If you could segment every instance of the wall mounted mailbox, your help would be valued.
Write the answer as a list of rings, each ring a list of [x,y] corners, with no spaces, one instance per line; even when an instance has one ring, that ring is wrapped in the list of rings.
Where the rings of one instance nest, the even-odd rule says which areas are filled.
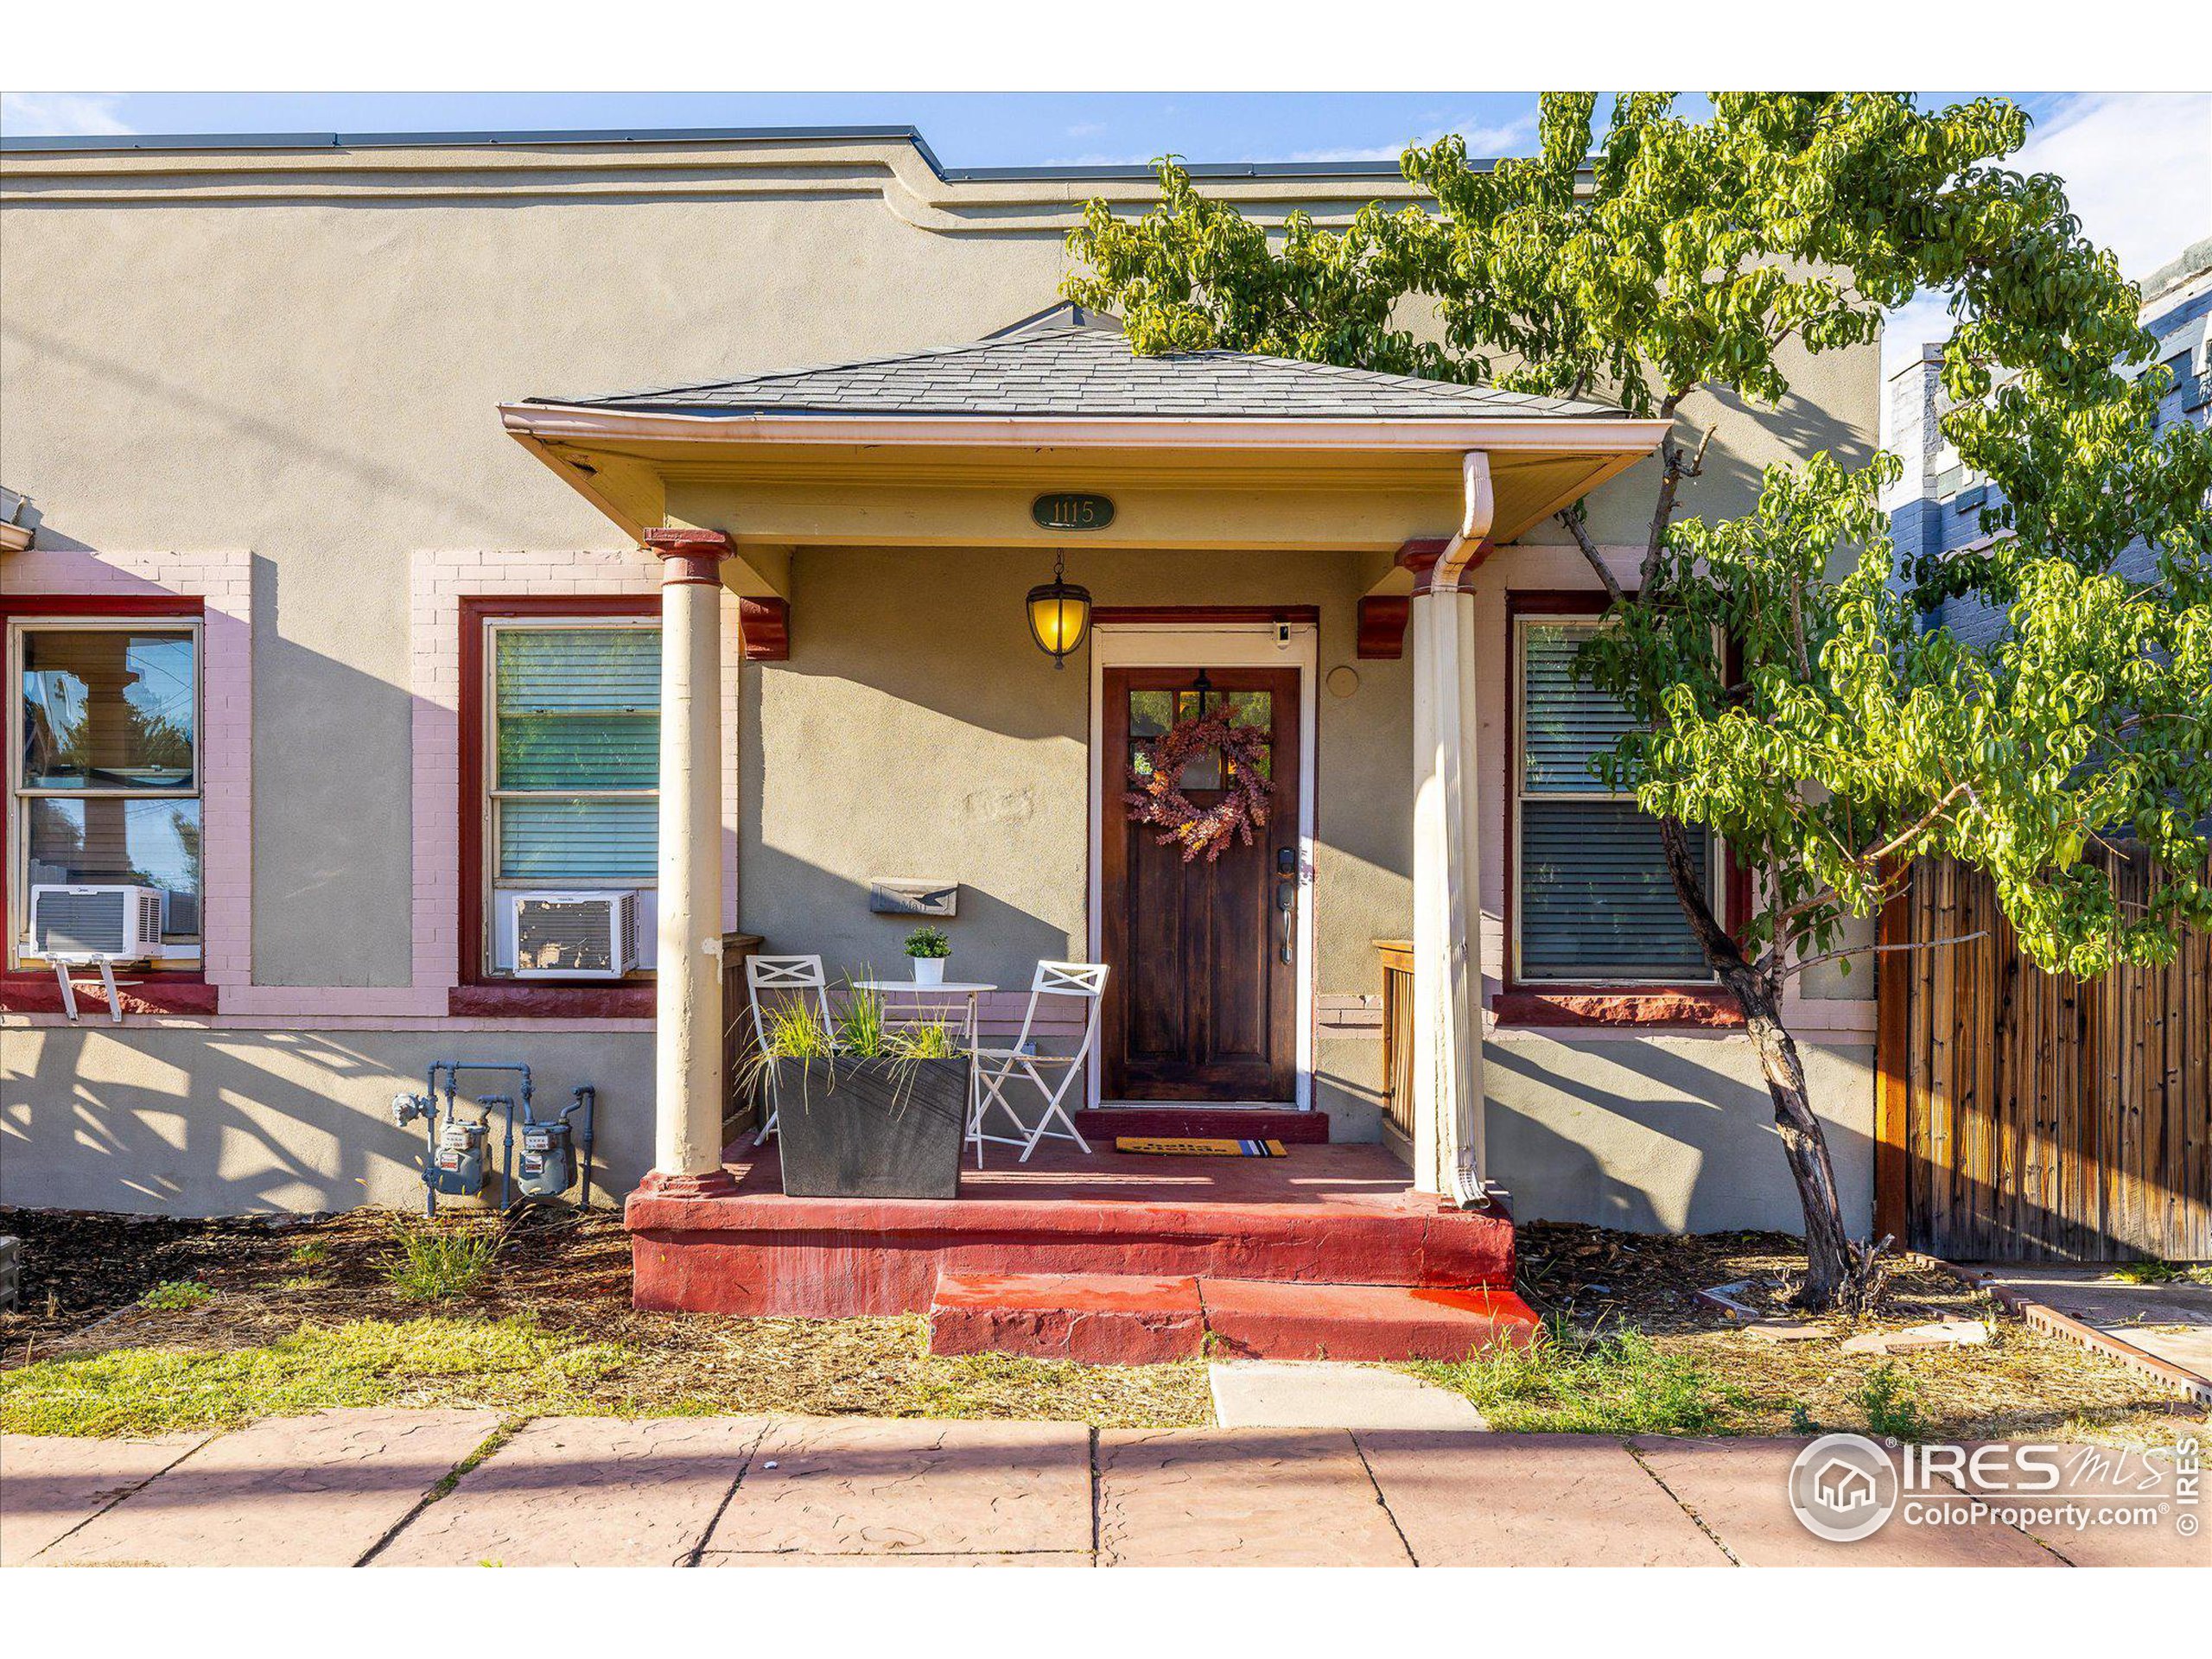
[[[949,881],[899,878],[872,878],[870,885],[870,908],[873,913],[950,919],[957,914],[958,883]]]

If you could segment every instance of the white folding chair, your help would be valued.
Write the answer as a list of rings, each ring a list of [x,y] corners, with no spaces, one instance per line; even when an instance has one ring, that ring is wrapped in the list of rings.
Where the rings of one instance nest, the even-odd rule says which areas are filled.
[[[1011,1144],[1005,1137],[985,1135],[985,1117],[994,1107],[1005,1112],[1022,1135],[1021,1161],[1025,1163],[1044,1138],[1071,1140],[1086,1155],[1090,1150],[1066,1109],[1066,1098],[1084,1075],[1089,1053],[1095,1039],[1108,968],[1105,964],[1039,961],[1020,1032],[1013,1048],[976,1048],[977,1090],[969,1135],[981,1166],[984,1141]],[[1075,997],[1084,1002],[1084,1027],[1080,1044],[1071,1056],[1044,1055],[1028,1052],[1041,997]],[[1007,1088],[1025,1084],[1035,1089],[1045,1108],[1033,1127],[1026,1125],[1006,1096]],[[1057,1082],[1048,1082],[1040,1067],[1060,1069]],[[1052,1128],[1055,1117],[1065,1130]]]
[[[757,1044],[765,1053],[768,1042],[763,991],[786,1002],[803,1002],[810,995],[824,1028],[832,1028],[826,992],[826,979],[820,955],[774,956],[755,955],[746,959],[747,979]],[[757,1147],[778,1130],[777,1067],[766,1066],[769,1109],[767,1118],[753,1143]]]

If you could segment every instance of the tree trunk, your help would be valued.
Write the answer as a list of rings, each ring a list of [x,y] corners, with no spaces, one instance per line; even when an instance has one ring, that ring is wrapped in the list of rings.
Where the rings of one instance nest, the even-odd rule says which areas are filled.
[[[1676,895],[1708,962],[1723,984],[1740,1002],[1774,1109],[1775,1121],[1801,1201],[1809,1268],[1797,1301],[1809,1310],[1823,1311],[1859,1293],[1860,1273],[1853,1258],[1824,1129],[1811,1106],[1798,1046],[1780,1018],[1778,987],[1746,959],[1736,942],[1713,914],[1681,823],[1662,820],[1662,843]]]
[[[1827,1311],[1856,1290],[1856,1276],[1829,1151],[1821,1124],[1810,1104],[1802,1061],[1793,1037],[1780,1020],[1777,1002],[1758,974],[1747,972],[1741,985],[1725,973],[1722,979],[1743,1002],[1748,1033],[1758,1053],[1773,1106],[1775,1121],[1802,1207],[1809,1269],[1797,1300],[1807,1309]]]

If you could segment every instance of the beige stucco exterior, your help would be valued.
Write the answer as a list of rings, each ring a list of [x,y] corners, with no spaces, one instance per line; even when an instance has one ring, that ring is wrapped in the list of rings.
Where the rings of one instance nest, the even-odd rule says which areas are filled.
[[[257,1014],[58,1031],[46,1017],[0,1014],[0,1201],[205,1211],[412,1201],[414,1140],[385,1120],[389,1096],[458,1047],[509,1055],[601,1087],[604,1173],[619,1191],[651,1161],[652,1033],[633,1021],[448,1022],[410,1013],[366,1028],[331,1014],[333,991],[423,992],[414,830],[418,733],[410,569],[422,558],[529,557],[557,594],[564,560],[622,558],[634,540],[503,429],[498,406],[531,394],[588,394],[972,340],[1052,301],[1075,203],[1102,190],[1135,203],[1148,188],[1123,181],[945,181],[904,141],[812,139],[715,145],[39,155],[0,157],[0,441],[10,481],[37,504],[36,547],[146,558],[245,550],[251,574],[251,977]],[[1027,458],[947,490],[915,486],[860,544],[822,544],[851,479],[680,479],[658,501],[668,522],[727,527],[744,543],[728,579],[791,601],[790,660],[746,666],[722,758],[736,776],[736,924],[842,969],[889,965],[902,927],[866,908],[873,875],[959,880],[958,970],[1017,986],[1039,956],[1082,954],[1086,930],[1089,676],[1053,671],[1026,638],[1020,595],[1049,573],[1049,540],[1018,524],[1037,477],[1113,490],[1130,508],[1108,543],[1070,543],[1070,571],[1105,606],[1315,606],[1320,670],[1356,669],[1356,690],[1317,695],[1314,1098],[1341,1139],[1375,1136],[1379,1069],[1373,940],[1411,932],[1412,663],[1354,659],[1357,601],[1389,585],[1396,543],[1458,522],[1456,461],[1335,478],[1294,462],[1212,483],[1186,460]],[[1786,1224],[1792,1203],[1747,1046],[1726,1035],[1503,1033],[1485,1045],[1492,1169],[1521,1211],[1651,1226]],[[1493,988],[1502,956],[1506,594],[1592,585],[1557,527],[1539,524],[1474,573],[1483,962]],[[1874,443],[1877,362],[1872,347],[1802,362],[1784,410],[1693,409],[1718,427],[1693,510],[1736,510],[1770,460]],[[1805,1011],[1815,1087],[1859,1218],[1867,1212],[1872,1011],[1854,980],[1819,983]],[[1220,185],[1252,211],[1343,213],[1397,181],[1268,178]],[[1626,550],[1649,512],[1648,462],[1592,498],[1599,538]]]

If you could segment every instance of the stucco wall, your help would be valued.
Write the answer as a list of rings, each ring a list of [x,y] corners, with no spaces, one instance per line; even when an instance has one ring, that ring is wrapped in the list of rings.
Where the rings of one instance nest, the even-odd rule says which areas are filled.
[[[581,1083],[598,1086],[595,1202],[617,1202],[651,1166],[652,1036],[534,1031],[524,1038],[429,1031],[282,1032],[86,1026],[0,1031],[0,1204],[191,1215],[340,1210],[366,1204],[411,1208],[421,1205],[422,1122],[397,1128],[388,1108],[395,1092],[420,1092],[432,1059],[513,1059],[531,1064],[538,1109],[557,1111]],[[508,1092],[512,1078],[465,1077],[479,1092]]]
[[[38,511],[38,546],[146,558],[245,549],[251,578],[251,1004],[272,1028],[0,1028],[0,1199],[202,1210],[416,1201],[412,1135],[390,1128],[384,1103],[435,1057],[487,1048],[547,1066],[549,1094],[588,1075],[606,1086],[609,1179],[626,1182],[645,1160],[651,1039],[634,1033],[326,1030],[283,1013],[288,988],[406,988],[419,973],[410,858],[415,747],[409,568],[418,556],[623,554],[626,539],[501,432],[499,401],[703,378],[969,340],[1051,302],[1065,264],[1061,239],[1090,184],[934,183],[906,146],[878,142],[720,149],[34,158],[0,161],[0,454]],[[1082,939],[1087,676],[1053,672],[1025,639],[1018,599],[1045,569],[1007,551],[823,550],[794,561],[791,660],[747,670],[738,731],[742,925],[850,966],[891,961],[900,925],[868,914],[860,885],[871,874],[948,875],[964,883],[957,960],[1004,985]],[[1492,1063],[1494,1161],[1522,1200],[1720,1225],[1770,1213],[1781,1168],[1757,1185],[1765,1113],[1676,1110],[1697,1072],[1669,1058],[1683,1041],[1730,1058],[1705,1074],[1749,1077],[1740,1039],[1514,1040],[1534,1072]],[[1376,989],[1371,938],[1409,931],[1410,664],[1367,661],[1349,701],[1319,690],[1318,988],[1325,1001]],[[1353,602],[1370,578],[1351,555],[1084,554],[1070,569],[1103,603],[1296,603],[1322,607],[1319,671],[1352,661]],[[1690,511],[1737,510],[1767,460],[1872,443],[1877,390],[1873,346],[1794,365],[1798,390],[1780,411],[1690,407],[1719,426]],[[1483,699],[1485,963],[1500,962],[1503,594],[1510,585],[1586,586],[1579,556],[1555,545],[1501,553],[1482,575]],[[1325,1027],[1315,1096],[1346,1137],[1373,1135],[1380,1043]],[[1257,213],[1403,194],[1392,181],[1222,185]],[[1635,543],[1649,511],[1648,467],[1608,486],[1591,504],[1602,540]],[[1872,1092],[1841,1047],[1815,1065],[1822,1108],[1849,1123]],[[1587,1138],[1594,1177],[1541,1149]],[[1606,1081],[1624,1070],[1657,1069],[1645,1094]],[[1741,1209],[1730,1211],[1720,1170],[1742,1170]]]
[[[1493,1177],[1508,1188],[1516,1218],[1579,1221],[1637,1231],[1802,1230],[1802,1218],[1754,1054],[1741,1037],[1706,1034],[1626,1035],[1523,1032],[1492,1035],[1484,1051],[1488,1145]],[[1802,1048],[1810,1093],[1828,1141],[1847,1225],[1857,1234],[1872,1226],[1874,1085],[1872,1046],[1805,1044]]]

